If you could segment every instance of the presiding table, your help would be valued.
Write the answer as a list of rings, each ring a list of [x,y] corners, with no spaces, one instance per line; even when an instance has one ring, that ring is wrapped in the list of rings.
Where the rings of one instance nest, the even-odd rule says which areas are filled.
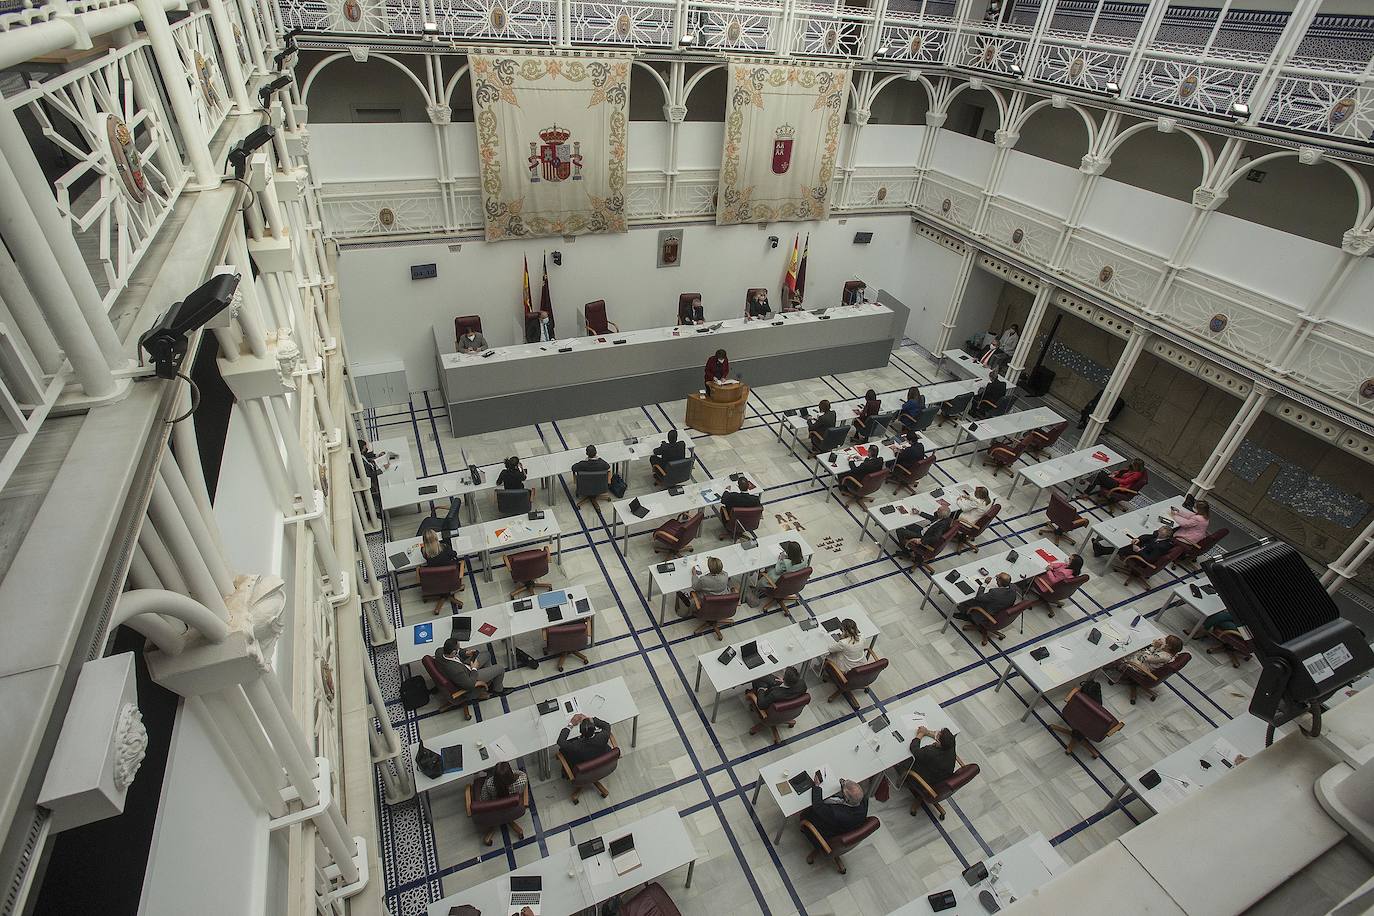
[[[433,327],[439,378],[453,431],[465,435],[673,400],[701,388],[705,361],[720,348],[729,352],[732,374],[754,385],[780,383],[885,366],[903,336],[908,309],[885,293],[879,296],[885,304],[869,303],[782,314],[763,319],[733,318],[700,326],[666,327],[499,347],[477,354],[456,353],[450,324]]]

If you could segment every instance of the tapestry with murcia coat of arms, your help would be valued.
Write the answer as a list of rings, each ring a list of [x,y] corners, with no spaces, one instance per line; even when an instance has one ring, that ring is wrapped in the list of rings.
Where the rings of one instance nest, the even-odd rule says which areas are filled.
[[[723,150],[717,201],[717,223],[721,225],[797,220],[818,220],[827,218],[842,124],[848,96],[849,69],[830,66],[813,66],[748,59],[733,59],[728,62],[729,81]]]
[[[492,52],[472,54],[469,59],[487,240],[493,240],[625,231],[630,58],[621,56]]]

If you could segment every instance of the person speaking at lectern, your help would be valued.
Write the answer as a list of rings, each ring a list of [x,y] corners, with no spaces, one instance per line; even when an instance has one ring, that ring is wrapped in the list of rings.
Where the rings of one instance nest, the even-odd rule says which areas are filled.
[[[725,349],[720,349],[706,362],[704,371],[705,386],[709,392],[711,382],[722,383],[729,375],[729,361]]]

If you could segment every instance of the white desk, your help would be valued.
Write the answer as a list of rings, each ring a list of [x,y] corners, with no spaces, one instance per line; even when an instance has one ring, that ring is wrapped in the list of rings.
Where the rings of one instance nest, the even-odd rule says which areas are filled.
[[[378,457],[377,464],[382,473],[378,484],[394,481],[414,480],[416,475],[410,451],[410,444],[406,438],[397,436],[368,442],[372,450]],[[394,454],[396,458],[389,458]]]
[[[1009,656],[1008,665],[999,679],[995,691],[1000,691],[1012,674],[1017,673],[1025,678],[1036,693],[1020,718],[1023,722],[1046,693],[1082,679],[1106,665],[1144,647],[1163,635],[1153,622],[1129,608],[1122,608],[1104,617],[1086,620],[1069,630],[1048,638],[1041,645],[1051,650],[1049,656],[1040,662],[1030,656],[1038,647],[1029,647]],[[1089,635],[1096,629],[1102,634],[1096,645],[1089,641]]]
[[[544,541],[553,541],[556,560],[561,569],[561,528],[552,510],[544,510],[544,518],[532,520],[525,514],[494,520],[469,527],[448,541],[460,557],[481,554],[484,581],[492,581],[492,553],[497,550],[518,547]],[[413,537],[385,543],[384,547],[388,568],[397,573],[412,569],[419,565],[422,557],[419,551],[421,539]],[[402,554],[406,555],[404,565],[395,560]]]
[[[554,626],[588,619],[592,621],[592,639],[594,643],[596,608],[590,603],[586,587],[578,585],[556,590],[550,594],[562,591],[567,596],[559,606],[562,616],[556,623],[551,622],[539,602],[545,595],[533,595],[500,604],[468,609],[458,612],[471,618],[472,628],[470,639],[459,644],[464,649],[500,642],[504,644],[508,671],[514,668],[514,641],[518,637]],[[443,615],[432,620],[397,629],[398,663],[403,666],[413,664],[442,646],[452,630],[452,617]],[[577,610],[578,600],[588,601],[585,613]],[[489,623],[494,629],[488,636],[480,628]],[[531,605],[518,611],[516,605]]]
[[[1119,840],[1115,840],[1001,911],[1009,916],[1065,916],[1069,914],[1111,914],[1115,916],[1190,916],[1165,894],[1153,877],[1125,848]],[[981,916],[986,912],[980,907],[946,911],[963,916]],[[904,916],[914,913],[930,913],[928,903],[925,910],[898,911]],[[1199,857],[1211,864],[1211,857]],[[1228,843],[1215,848],[1230,848]]]
[[[1156,618],[1157,622],[1161,621],[1168,609],[1176,604],[1186,608],[1196,619],[1192,627],[1187,633],[1187,639],[1195,638],[1202,626],[1203,621],[1209,616],[1225,609],[1224,603],[1205,576],[1192,582],[1179,584],[1170,591]],[[1197,587],[1201,595],[1193,595],[1192,587]]]
[[[465,781],[502,761],[513,762],[529,755],[539,754],[542,774],[547,778],[548,772],[547,750],[555,746],[561,729],[569,725],[570,715],[565,704],[572,702],[575,706],[573,711],[600,718],[612,725],[628,720],[632,721],[631,748],[636,742],[638,709],[623,676],[561,695],[542,695],[542,699],[558,698],[560,710],[541,716],[535,703],[426,739],[426,747],[438,753],[445,747],[459,745],[463,746],[463,769],[432,779],[417,770],[414,775],[418,792],[426,792],[457,781]],[[486,747],[489,759],[482,760],[479,749]],[[419,742],[410,746],[412,761]]]
[[[1119,549],[1128,545],[1134,538],[1143,534],[1154,532],[1163,523],[1170,520],[1169,508],[1182,506],[1183,496],[1176,496],[1124,514],[1095,521],[1089,528],[1089,538],[1097,537]],[[1107,561],[1111,562],[1108,554]]]
[[[694,565],[706,570],[708,558],[715,557],[722,561],[725,575],[733,579],[739,577],[735,587],[742,593],[750,575],[773,565],[781,555],[781,543],[789,540],[797,542],[804,556],[809,561],[813,554],[812,548],[803,536],[794,532],[784,532],[741,543],[737,543],[673,560],[658,562],[649,567],[645,596],[647,601],[657,591],[661,598],[659,624],[665,624],[669,596],[691,588],[691,570]]]
[[[617,527],[622,527],[622,550],[627,549],[630,531],[656,528],[665,521],[678,515],[718,505],[721,494],[730,489],[738,489],[737,483],[729,474],[704,481],[688,481],[680,485],[683,492],[674,497],[669,489],[619,500],[612,503],[613,537]],[[643,516],[636,516],[629,506],[636,498],[649,513]],[[763,490],[752,475],[742,474],[755,486],[750,492],[762,498]]]
[[[790,433],[792,441],[785,443],[796,453],[792,443],[800,441],[805,437],[815,410],[815,405],[807,405],[808,414],[803,415],[800,408],[789,409],[780,413],[777,431],[777,438],[784,440],[784,432]],[[831,407],[837,418],[837,425],[852,425],[852,421],[858,417],[865,402],[864,397],[835,401],[831,401]],[[879,396],[880,404],[879,414],[897,413],[905,402],[905,391],[885,393]]]
[[[1036,494],[1029,505],[1034,506],[1046,488],[1052,487],[1115,467],[1125,462],[1125,458],[1111,448],[1099,444],[1032,465],[1020,467],[1008,495],[1013,493],[1018,483],[1023,479],[1030,485],[1037,488]]]
[[[978,446],[998,438],[1014,436],[1035,429],[1051,426],[1063,421],[1062,417],[1050,408],[1043,406],[1014,412],[983,420],[966,419],[959,421],[959,430],[952,448],[956,449],[965,442],[977,443],[969,454],[967,462],[971,467],[974,455],[979,451]]]
[[[811,460],[813,479],[826,486],[832,496],[840,503],[839,482],[850,472],[850,462],[858,464],[874,453],[881,458],[885,465],[894,460],[900,449],[904,447],[909,436],[920,438],[918,434],[905,435],[889,445],[885,441],[875,441],[865,444],[849,445],[829,452],[816,455]],[[936,445],[928,440],[922,440],[928,455],[936,450]]]
[[[938,405],[955,399],[965,394],[977,393],[986,383],[986,375],[963,379],[956,379],[944,382],[920,386],[921,392],[928,406]],[[1012,391],[1014,387],[1008,379],[1008,391]]]
[[[961,349],[951,349],[943,352],[940,357],[939,362],[943,366],[947,360],[952,368],[964,374],[985,384],[990,376],[990,370]]]
[[[1009,549],[994,556],[990,554],[957,567],[958,577],[953,581],[949,580],[950,571],[937,572],[931,580],[952,606],[948,613],[936,606],[946,620],[941,632],[948,628],[953,619],[954,607],[975,597],[980,579],[987,579],[986,587],[993,587],[997,575],[1004,572],[1010,575],[1013,585],[1021,583],[1043,573],[1051,561],[1067,561],[1067,556],[1049,538],[1041,538]],[[919,608],[924,608],[930,600],[931,594],[928,590]],[[1013,550],[1017,555],[1015,560],[1007,559]],[[966,592],[958,587],[961,582],[970,590]],[[979,572],[986,568],[986,576]]]
[[[879,717],[877,713],[870,714],[869,722],[860,722],[824,740],[811,744],[761,768],[752,801],[756,809],[764,786],[783,817],[772,842],[779,844],[788,821],[810,808],[811,790],[800,793],[794,791],[788,780],[799,773],[814,774],[818,771],[827,771],[828,777],[821,787],[824,797],[839,792],[839,778],[846,778],[858,782],[869,780],[910,758],[909,744],[915,737],[917,727],[923,725],[933,733],[947,727],[956,734],[959,729],[933,696],[923,695],[887,710],[888,724],[876,733],[869,725]]]
[[[726,664],[718,660],[725,648],[719,646],[698,655],[694,691],[700,689],[703,672],[711,684],[714,694],[710,721],[715,721],[722,693],[749,684],[755,680],[781,671],[791,666],[799,666],[805,674],[805,664],[828,656],[834,640],[820,624],[803,630],[803,620],[785,627],[731,644],[736,651],[733,658]],[[824,618],[853,619],[858,627],[861,638],[870,638],[869,649],[873,647],[881,631],[858,605],[848,605]],[[744,662],[739,648],[757,639],[763,664],[750,669]]]
[[[901,528],[915,524],[927,524],[928,520],[922,517],[920,513],[933,515],[940,506],[952,506],[954,501],[962,493],[971,494],[979,486],[986,487],[994,503],[1002,502],[1002,498],[993,487],[977,477],[969,477],[964,480],[933,489],[929,492],[912,494],[897,500],[868,508],[864,524],[861,530],[860,541],[868,532],[870,524],[874,524],[884,533],[881,539],[875,533],[874,538],[880,545]]]
[[[412,570],[423,564],[424,558],[421,552],[422,537],[409,537],[384,543],[384,552],[387,568],[397,574]],[[482,552],[485,546],[481,534],[460,534],[445,539],[460,558],[467,557]]]
[[[947,888],[955,893],[956,906],[941,912],[950,916],[986,916],[986,911],[977,899],[981,891],[990,890],[999,904],[1005,909],[1015,902],[1029,897],[1055,877],[1069,870],[1069,866],[1041,833],[1035,832],[984,861],[990,874],[981,883],[971,886],[957,875]],[[889,916],[926,916],[935,912],[924,895],[893,912]]]
[[[485,916],[504,916],[519,910],[510,906],[510,876],[538,876],[542,878],[540,916],[572,916],[644,883],[651,882],[679,867],[687,865],[686,886],[690,887],[697,853],[679,813],[666,807],[632,823],[611,829],[600,835],[604,843],[604,852],[582,861],[575,845],[571,844],[552,852],[544,858],[430,904],[426,916],[447,916],[452,908],[464,904],[472,905]],[[632,834],[641,865],[619,876],[608,854],[611,842]],[[589,835],[578,839],[584,842],[595,837]]]

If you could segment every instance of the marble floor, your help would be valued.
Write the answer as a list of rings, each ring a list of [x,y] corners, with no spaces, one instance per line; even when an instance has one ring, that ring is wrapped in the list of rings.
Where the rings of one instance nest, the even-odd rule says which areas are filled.
[[[1019,679],[994,692],[1005,654],[1123,605],[1156,615],[1179,577],[1161,574],[1146,591],[1124,588],[1120,574],[1097,575],[1052,619],[1036,607],[1001,642],[980,647],[977,638],[944,624],[935,608],[918,609],[931,581],[859,536],[863,515],[831,499],[775,436],[776,417],[783,409],[937,380],[930,355],[908,343],[882,369],[755,389],[745,427],[729,437],[698,437],[697,479],[748,470],[766,487],[763,535],[788,528],[802,531],[817,551],[801,608],[820,618],[846,604],[859,603],[882,629],[877,651],[892,662],[855,709],[812,684],[813,701],[779,747],[748,733],[752,721],[741,697],[726,695],[712,724],[709,688],[693,691],[696,656],[721,645],[710,635],[694,636],[691,621],[657,622],[658,598],[645,599],[646,570],[655,561],[648,532],[630,538],[626,549],[611,535],[605,505],[574,508],[566,484],[538,496],[539,506],[554,510],[563,529],[564,566],[551,569],[551,582],[586,585],[599,612],[588,665],[574,660],[558,675],[551,660],[509,673],[506,686],[533,686],[480,705],[483,717],[529,704],[538,697],[624,676],[639,707],[638,741],[607,782],[607,800],[590,791],[574,806],[562,779],[534,780],[523,841],[504,830],[488,848],[464,813],[462,792],[452,786],[381,811],[387,901],[396,916],[423,913],[427,903],[666,806],[682,811],[699,855],[690,889],[681,870],[660,879],[684,913],[885,914],[911,899],[949,885],[963,868],[1039,830],[1069,862],[1080,860],[1149,815],[1140,804],[1107,808],[1126,771],[1138,771],[1245,709],[1259,668],[1253,660],[1236,668],[1192,643],[1192,662],[1159,691],[1158,700],[1129,705],[1125,688],[1104,684],[1105,702],[1126,726],[1100,746],[1101,759],[1065,754],[1054,693],[1021,722],[1030,696]],[[760,767],[880,712],[888,705],[921,694],[937,699],[959,726],[958,754],[983,772],[955,797],[945,821],[909,813],[910,795],[895,786],[889,801],[869,805],[883,823],[879,832],[847,858],[847,877],[823,861],[807,866],[805,844],[793,823],[775,845],[780,815],[765,792],[756,808],[750,803]],[[459,449],[479,463],[639,435],[652,438],[683,422],[684,403],[669,403],[455,439],[435,391],[413,396],[410,407],[367,413],[370,438],[406,437],[420,476],[460,468]],[[407,714],[398,700],[400,677],[394,645],[372,652],[391,718],[405,739],[437,735],[461,725],[462,713],[429,707]],[[1030,509],[1031,488],[1020,487],[981,542],[984,554],[1031,540],[1044,521],[1044,500]],[[430,619],[411,574],[388,577],[385,601],[397,625]],[[952,426],[928,433],[942,448],[930,479],[938,484],[968,478],[967,449],[954,450]],[[782,627],[786,618],[743,607],[725,637],[735,641]],[[468,604],[507,601],[508,578],[500,567],[490,583],[470,573]],[[398,537],[414,533],[420,514],[391,514],[386,530]],[[638,463],[628,476],[631,495],[653,489],[648,464]],[[1173,494],[1157,473],[1142,502]],[[969,561],[968,553],[935,561],[935,572]],[[1160,625],[1182,635],[1184,615],[1174,612]],[[709,518],[701,541],[714,548],[718,526]],[[541,641],[532,633],[520,646],[538,657]],[[374,557],[381,569],[382,535],[372,535]],[[484,518],[495,517],[490,496],[481,503]],[[1071,430],[1054,452],[1073,450]],[[616,733],[627,746],[627,726]]]

